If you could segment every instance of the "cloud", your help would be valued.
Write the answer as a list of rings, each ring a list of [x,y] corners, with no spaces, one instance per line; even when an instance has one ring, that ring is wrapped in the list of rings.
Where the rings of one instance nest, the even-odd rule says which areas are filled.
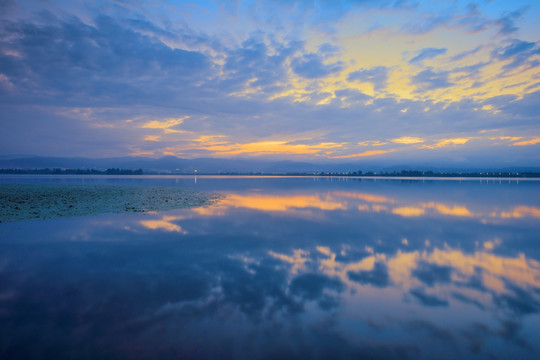
[[[434,72],[432,68],[428,68],[418,73],[411,78],[411,83],[417,86],[416,92],[433,90],[450,87],[454,85],[453,83],[449,81],[449,71],[435,71]]]
[[[162,103],[165,98],[164,94],[174,90],[176,96],[189,93],[188,89],[194,86],[194,81],[203,75],[211,73],[211,61],[202,52],[171,48],[158,40],[129,29],[112,18],[101,15],[95,18],[95,26],[90,26],[73,17],[68,20],[53,19],[46,25],[30,22],[4,23],[1,30],[4,39],[0,44],[1,48],[9,48],[21,54],[21,59],[0,54],[0,61],[4,74],[9,77],[19,92],[25,92],[24,100],[31,103],[42,100],[64,104],[71,103],[124,103]]]
[[[483,49],[483,45],[480,45],[474,48],[474,49],[461,52],[453,56],[450,60],[453,61],[458,61],[463,59],[471,55],[473,55],[477,53],[482,49]]]
[[[338,61],[333,63],[328,64],[324,64],[320,56],[311,52],[300,57],[293,59],[291,66],[294,72],[299,75],[303,77],[311,79],[322,78],[334,73],[338,72],[344,69],[345,65],[342,61]]]
[[[441,28],[450,29],[464,29],[467,33],[472,34],[480,33],[490,29],[497,29],[497,34],[506,36],[515,33],[519,28],[516,23],[527,11],[530,8],[526,6],[516,10],[505,11],[500,17],[495,18],[487,14],[487,11],[483,11],[482,6],[476,3],[468,3],[461,9],[457,1],[454,6],[450,6],[442,9],[438,8],[436,11],[432,11],[428,8],[423,9],[417,14],[418,18],[403,25],[400,32],[404,32],[416,35],[426,34]]]
[[[425,210],[423,208],[413,207],[400,207],[396,208],[393,208],[391,213],[405,217],[416,217],[421,216],[425,214]]]
[[[450,146],[461,145],[466,144],[469,140],[470,142],[471,138],[451,138],[447,139],[442,139],[438,141],[434,144],[432,145],[424,145],[420,146],[420,150],[425,148],[429,149],[433,149],[445,147]]]
[[[278,44],[271,48],[263,39],[256,37],[252,37],[245,41],[238,47],[225,52],[226,59],[223,69],[225,72],[223,78],[218,80],[218,85],[227,89],[234,90],[239,90],[243,88],[247,81],[252,81],[251,86],[256,87],[267,87],[285,78],[287,73],[286,61],[294,54],[302,49],[302,42],[294,41]]]
[[[304,144],[291,144],[285,141],[257,141],[259,142],[247,143],[222,143],[214,145],[207,145],[203,144],[197,147],[199,148],[208,150],[219,156],[245,154],[260,155],[276,153],[281,154],[315,154],[325,150],[343,147],[344,144],[334,143]]]
[[[396,138],[389,140],[392,142],[402,144],[412,144],[423,143],[424,141],[424,139],[418,137],[404,136],[402,137]]]
[[[370,96],[365,94],[362,92],[355,89],[342,89],[334,91],[335,98],[334,101],[338,100],[340,105],[347,107],[349,107],[355,104],[362,104],[373,99]]]
[[[371,68],[367,69],[363,69],[355,71],[349,74],[347,80],[351,82],[367,82],[373,84],[374,90],[379,91],[383,90],[387,87],[388,77],[388,73],[389,69],[384,66],[378,66]]]
[[[448,50],[447,48],[425,48],[417,52],[417,55],[408,61],[410,64],[421,65],[422,65],[423,61],[430,59],[432,59],[438,56],[446,54]]]
[[[505,12],[500,18],[495,21],[495,25],[500,29],[498,33],[504,35],[508,35],[518,31],[519,27],[515,24],[517,20],[523,16],[523,15],[529,8],[525,7],[515,11]]]
[[[188,116],[176,119],[168,119],[161,121],[157,120],[153,120],[145,123],[141,126],[142,128],[157,129],[166,129],[182,124],[182,123],[186,118],[190,118]]]
[[[531,58],[535,57],[540,54],[540,46],[535,42],[531,42],[514,39],[515,40],[510,41],[509,45],[493,50],[492,55],[493,57],[503,61],[511,61],[503,66],[503,69],[509,71],[524,65],[528,67],[536,67],[540,65],[539,60],[532,60]]]
[[[338,55],[341,50],[342,50],[340,46],[334,45],[330,43],[325,43],[321,45],[320,45],[318,49],[318,53],[323,55],[326,56],[331,56]]]
[[[540,90],[532,93],[524,95],[522,99],[510,98],[511,97],[500,99],[496,98],[488,102],[499,108],[506,113],[514,117],[515,120],[519,119],[528,120],[523,122],[524,125],[531,121],[535,121],[540,113]]]
[[[380,146],[388,144],[388,142],[382,141],[360,141],[362,142],[358,142],[357,145],[362,146]]]
[[[353,158],[362,157],[367,157],[386,154],[395,151],[394,149],[389,149],[387,150],[373,150],[365,151],[360,153],[345,155],[336,156],[332,156],[331,158],[336,159]]]
[[[531,139],[515,142],[510,145],[512,146],[527,146],[534,145],[540,143],[540,137],[539,137]]]
[[[506,136],[500,136],[499,139],[502,140],[518,141],[519,140],[523,138],[520,136],[516,137]]]
[[[145,136],[144,139],[146,141],[151,141],[156,142],[161,140],[160,136],[156,136],[148,135],[149,136]]]
[[[408,2],[294,2],[270,2],[256,6],[243,2],[215,6],[178,4],[166,8],[161,5],[136,6],[125,2],[109,6],[77,5],[58,11],[58,5],[45,6],[36,2],[36,11],[19,7],[16,13],[0,15],[0,111],[3,115],[0,149],[3,153],[42,153],[63,155],[69,147],[74,155],[101,156],[141,153],[159,156],[166,153],[184,157],[213,156],[251,156],[266,155],[316,160],[323,159],[390,160],[434,157],[441,152],[418,151],[416,146],[400,146],[398,152],[383,146],[404,134],[420,134],[427,139],[442,139],[446,133],[466,138],[473,138],[478,130],[500,128],[527,141],[538,136],[535,131],[540,105],[538,94],[528,94],[538,81],[533,73],[539,47],[528,35],[485,39],[494,34],[494,20],[483,4],[432,5]],[[493,159],[529,163],[537,159],[532,147],[489,144]],[[449,41],[437,42],[438,31],[426,37],[396,32],[408,22],[424,30],[443,27]],[[225,138],[197,142],[187,138],[216,134]],[[481,158],[477,150],[467,153],[451,154],[464,159]],[[504,4],[497,15],[515,12],[516,4]],[[166,120],[190,116],[183,123],[168,127]],[[346,144],[339,148],[313,147],[323,143]],[[410,72],[410,63],[433,65]],[[309,134],[306,141],[288,140],[296,134]],[[530,23],[532,12],[522,12],[523,22]],[[494,72],[501,66],[508,66],[502,76]],[[406,58],[401,55],[406,48],[415,49]],[[371,96],[360,91],[373,85]],[[511,66],[530,72],[519,75]],[[384,50],[369,50],[385,42]],[[452,68],[450,61],[459,61],[459,67]],[[314,19],[324,19],[325,25],[316,24]],[[385,8],[385,16],[381,18],[378,8]],[[492,103],[492,112],[481,110]],[[335,31],[333,36],[319,26]],[[361,139],[380,139],[367,143]],[[53,127],[63,129],[55,134]],[[457,144],[448,143],[440,149]]]
[[[452,16],[448,14],[429,14],[420,19],[408,23],[402,26],[400,32],[404,32],[416,35],[425,34],[430,32],[442,26],[450,24],[452,20]]]

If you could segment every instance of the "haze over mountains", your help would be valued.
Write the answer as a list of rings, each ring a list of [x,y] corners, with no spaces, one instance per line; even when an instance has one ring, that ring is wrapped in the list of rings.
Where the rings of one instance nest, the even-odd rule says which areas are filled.
[[[0,156],[0,169],[41,169],[50,168],[73,169],[90,169],[103,170],[112,168],[129,169],[141,169],[146,173],[199,174],[254,173],[277,174],[301,173],[340,172],[372,171],[377,172],[387,172],[405,170],[456,172],[489,171],[510,171],[514,172],[533,171],[540,171],[540,166],[530,166],[519,164],[503,164],[499,166],[487,163],[483,165],[466,163],[459,164],[448,161],[416,162],[412,161],[404,162],[385,160],[369,160],[342,162],[305,162],[281,160],[204,158],[186,159],[170,156],[158,158],[138,157],[90,158],[48,157],[17,155]]]

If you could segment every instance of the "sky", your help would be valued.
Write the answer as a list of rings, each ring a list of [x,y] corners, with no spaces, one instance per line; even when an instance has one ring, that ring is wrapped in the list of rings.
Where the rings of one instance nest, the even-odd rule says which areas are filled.
[[[314,161],[447,161],[457,164],[540,165],[540,2],[533,0],[500,1],[344,0],[189,1],[117,0],[76,1],[72,0],[29,1],[0,0],[0,155],[15,154],[76,157],[161,156],[275,159]]]

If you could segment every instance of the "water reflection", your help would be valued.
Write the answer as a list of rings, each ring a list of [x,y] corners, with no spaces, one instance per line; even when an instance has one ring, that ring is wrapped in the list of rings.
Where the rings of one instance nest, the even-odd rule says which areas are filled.
[[[540,358],[540,347],[536,340],[540,327],[540,251],[538,243],[539,184],[478,191],[477,184],[443,184],[446,192],[394,182],[371,184],[368,189],[327,182],[312,188],[290,188],[269,184],[255,188],[247,184],[225,192],[226,198],[216,206],[149,214],[118,215],[24,223],[0,224],[2,251],[0,258],[0,357],[13,359],[53,357],[57,359],[78,357],[101,358],[173,358],[206,359],[210,358],[429,359]]]
[[[140,223],[145,228],[153,230],[162,230],[171,232],[175,232],[183,234],[187,234],[188,233],[178,225],[173,222],[184,219],[182,216],[164,216],[158,219],[148,220],[141,220]]]
[[[459,250],[448,247],[442,249],[436,248],[429,250],[407,252],[399,250],[391,256],[381,253],[374,253],[355,262],[345,262],[337,260],[337,255],[327,247],[316,247],[317,254],[310,256],[310,251],[297,249],[290,255],[277,253],[270,251],[269,255],[291,265],[291,276],[302,271],[308,271],[305,264],[310,264],[310,272],[314,269],[330,277],[337,278],[345,285],[356,293],[360,292],[367,286],[382,288],[390,286],[398,288],[400,293],[413,293],[425,305],[434,305],[424,301],[428,290],[432,298],[445,299],[435,304],[446,304],[453,297],[460,299],[472,299],[483,308],[495,308],[505,304],[511,310],[518,312],[524,309],[536,309],[540,303],[538,291],[540,287],[540,263],[532,259],[528,259],[522,254],[517,257],[498,256],[484,251],[477,251],[472,254],[466,254]],[[531,294],[527,301],[515,299],[511,302],[493,304],[502,298],[515,297],[519,291]],[[422,289],[424,295],[418,297],[418,289]],[[346,252],[341,250],[341,256],[346,256]]]
[[[297,210],[306,209],[329,210],[350,210],[354,208],[359,211],[386,212],[405,217],[435,216],[437,215],[476,218],[484,220],[491,218],[505,219],[512,218],[522,218],[527,217],[540,218],[540,207],[521,205],[512,206],[506,210],[494,209],[487,209],[483,211],[473,211],[463,204],[432,202],[416,202],[405,199],[391,198],[374,194],[355,192],[347,192],[335,191],[322,194],[298,195],[288,195],[284,196],[274,195],[266,195],[257,193],[247,194],[229,194],[216,206],[208,208],[199,208],[194,210],[200,214],[214,216],[218,215],[224,216],[229,208],[242,208],[270,212],[286,212],[292,215],[305,213]]]

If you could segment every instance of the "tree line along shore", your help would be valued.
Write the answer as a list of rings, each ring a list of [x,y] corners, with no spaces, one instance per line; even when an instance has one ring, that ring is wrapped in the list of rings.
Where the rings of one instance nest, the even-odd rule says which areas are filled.
[[[40,169],[0,169],[0,174],[51,175],[222,175],[239,176],[243,175],[256,176],[309,176],[366,177],[439,177],[498,178],[540,178],[540,172],[533,172],[529,171],[519,172],[499,171],[495,170],[489,171],[452,172],[438,171],[404,170],[396,171],[370,171],[364,172],[360,170],[347,172],[332,171],[310,172],[289,172],[279,173],[257,172],[234,172],[228,171],[220,172],[186,171],[144,171],[141,169],[129,169],[111,168],[104,170],[90,169],[48,168]]]

